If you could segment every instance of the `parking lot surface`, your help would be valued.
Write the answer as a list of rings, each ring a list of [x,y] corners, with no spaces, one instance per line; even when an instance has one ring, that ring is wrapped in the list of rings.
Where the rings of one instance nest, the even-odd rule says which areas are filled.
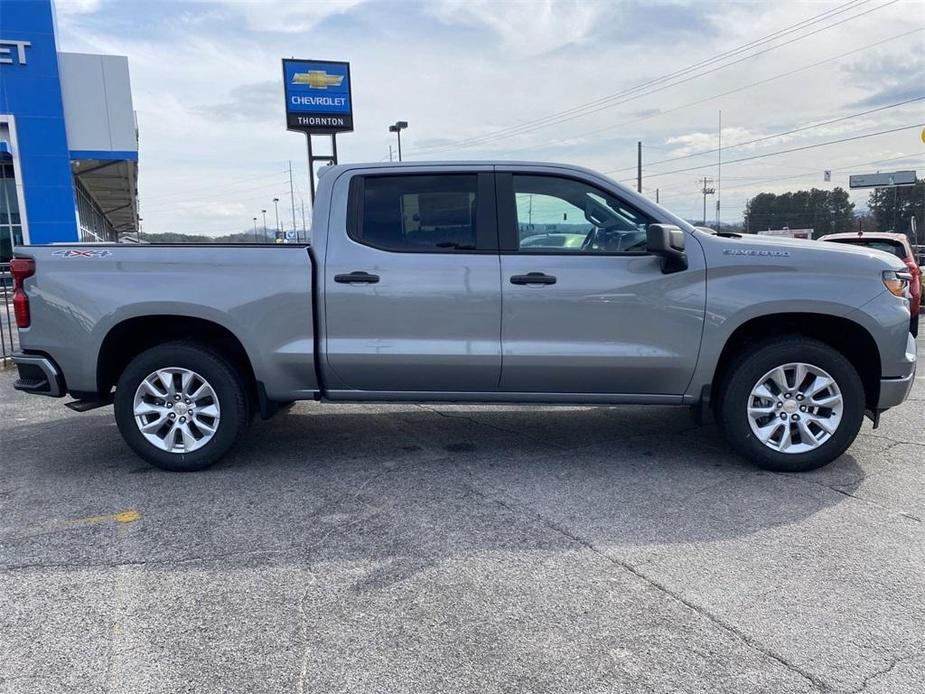
[[[911,401],[886,414],[875,432],[868,421],[848,454],[824,469],[808,474],[772,474],[755,469],[732,454],[713,426],[695,428],[684,409],[374,405],[330,406],[303,402],[267,422],[255,421],[243,445],[215,469],[197,474],[162,473],[134,457],[118,435],[110,408],[75,415],[57,401],[13,392],[14,371],[0,371],[0,692],[870,692],[921,692],[925,673],[925,378],[919,376]]]

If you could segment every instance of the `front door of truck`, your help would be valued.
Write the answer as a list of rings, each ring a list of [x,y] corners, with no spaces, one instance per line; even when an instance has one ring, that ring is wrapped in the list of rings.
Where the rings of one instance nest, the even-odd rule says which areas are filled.
[[[502,392],[524,392],[669,395],[683,394],[692,376],[700,347],[705,305],[705,274],[703,257],[698,248],[689,248],[689,270],[663,275],[659,259],[646,253],[646,228],[653,220],[612,193],[579,178],[514,172],[497,174],[502,275]]]
[[[497,391],[501,366],[500,341],[501,305],[500,266],[498,257],[495,194],[491,172],[462,166],[454,173],[399,173],[356,175],[349,182],[346,230],[329,229],[324,268],[324,329],[329,391],[430,391],[459,392]]]

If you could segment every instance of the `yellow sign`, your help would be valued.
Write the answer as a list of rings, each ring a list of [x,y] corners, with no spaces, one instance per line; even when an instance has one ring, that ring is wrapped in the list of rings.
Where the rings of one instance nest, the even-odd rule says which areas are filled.
[[[340,86],[344,78],[344,75],[333,75],[321,70],[313,70],[307,72],[294,74],[292,80],[292,84],[303,84],[315,89],[326,89],[330,86]]]

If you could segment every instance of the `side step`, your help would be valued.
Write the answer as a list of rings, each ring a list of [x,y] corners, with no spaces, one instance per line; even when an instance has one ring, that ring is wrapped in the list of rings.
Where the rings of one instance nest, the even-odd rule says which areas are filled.
[[[112,404],[113,400],[112,395],[110,395],[104,399],[90,400],[76,400],[66,403],[65,406],[76,412],[85,412]]]

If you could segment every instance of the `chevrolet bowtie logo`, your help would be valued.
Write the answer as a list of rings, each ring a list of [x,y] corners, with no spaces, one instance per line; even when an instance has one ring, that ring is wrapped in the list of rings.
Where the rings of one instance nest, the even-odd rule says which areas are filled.
[[[340,86],[344,78],[344,75],[332,75],[322,70],[311,70],[311,71],[300,73],[294,73],[292,80],[292,84],[303,84],[315,89],[326,89],[330,86]]]

